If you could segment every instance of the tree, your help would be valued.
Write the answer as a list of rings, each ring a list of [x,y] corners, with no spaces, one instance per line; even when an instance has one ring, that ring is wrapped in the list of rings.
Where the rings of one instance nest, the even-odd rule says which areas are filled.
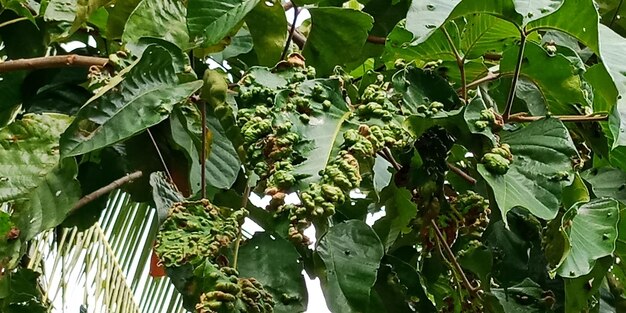
[[[121,187],[136,200],[156,206],[162,220],[154,251],[191,312],[303,312],[308,302],[302,271],[320,279],[327,306],[334,312],[619,312],[625,305],[624,282],[626,157],[625,120],[626,68],[621,56],[626,47],[625,7],[610,0],[501,1],[443,0],[295,1],[207,0],[34,1],[0,0],[0,228],[0,306],[3,312],[45,311],[36,273],[22,266],[30,243],[44,229],[93,225],[104,205],[104,195]],[[241,226],[246,216],[265,229],[251,238],[242,238]],[[262,207],[248,201],[252,192],[268,200]],[[366,224],[368,213],[384,212],[384,217]],[[303,231],[315,228],[315,238],[308,238]],[[299,23],[305,8],[311,17]]]

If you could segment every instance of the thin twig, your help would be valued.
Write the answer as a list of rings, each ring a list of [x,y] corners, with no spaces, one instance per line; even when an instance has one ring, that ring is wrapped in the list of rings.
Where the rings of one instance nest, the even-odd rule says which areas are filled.
[[[466,89],[470,89],[475,87],[483,83],[491,81],[499,78],[500,74],[499,73],[488,71],[487,75],[467,84]],[[457,92],[461,92],[462,88],[458,88],[460,89],[457,89]]]
[[[472,177],[459,168],[452,164],[448,162],[446,162],[449,169],[456,174],[468,182],[473,185],[476,184],[477,180]]]
[[[83,197],[74,205],[70,211],[71,213],[100,197],[120,187],[125,184],[137,179],[143,176],[143,172],[137,171],[118,179],[107,185]]]
[[[21,17],[1,23],[0,24],[0,28],[4,27],[5,26],[9,25],[22,21],[28,20],[28,17]]]
[[[394,168],[396,171],[400,171],[402,168],[402,167],[395,159],[393,155],[388,147],[385,147],[380,153],[380,155],[390,163],[391,163]]]
[[[297,18],[300,12],[300,10],[296,5],[292,3],[292,6],[294,10],[294,15],[293,20],[291,24],[290,31],[280,59],[280,60],[284,60],[286,56],[290,46],[295,33],[296,27]]]
[[[206,114],[206,102],[201,100],[199,103],[200,107],[201,115],[202,133],[201,146],[201,158],[200,162],[201,168],[201,198],[206,199],[206,162],[207,154],[206,156],[207,144],[207,137]]]
[[[375,44],[384,45],[386,44],[387,37],[384,37],[372,35],[368,35],[367,40],[367,42]]]
[[[307,39],[301,32],[296,29],[293,33],[292,40],[299,48],[299,49],[303,49]],[[292,25],[292,24],[288,23],[288,29],[291,33]]]
[[[606,114],[594,114],[590,115],[560,115],[550,116],[550,117],[559,119],[563,122],[586,122],[607,121],[610,117]],[[519,113],[510,115],[508,121],[511,122],[531,122],[539,120],[547,117],[545,116],[528,116],[527,113]]]
[[[523,61],[524,52],[527,38],[525,32],[520,30],[521,36],[520,46],[516,65],[509,92],[507,99],[506,105],[502,117],[505,123],[508,121],[515,97],[517,81],[518,81]]]
[[[451,37],[447,31],[445,25],[440,28],[443,32],[447,40],[451,47],[460,71],[461,81],[461,95],[462,99],[466,102],[467,100],[467,96],[466,77],[464,63],[465,62],[464,57],[460,54],[453,41]]]
[[[235,242],[233,261],[233,268],[237,268],[238,259],[240,243],[241,243],[242,235],[241,227],[239,227],[237,238]],[[241,205],[244,210],[247,206],[250,195],[251,189],[247,182],[246,181],[246,186],[243,193],[242,203]]]
[[[41,57],[26,59],[9,60],[9,61],[0,62],[0,73],[13,71],[50,68],[67,67],[89,67],[94,65],[99,66],[104,66],[109,60],[108,58],[104,58],[87,56],[82,56],[74,54],[69,55],[62,55]]]
[[[162,154],[155,139],[150,130],[151,129],[147,129],[147,132],[152,142],[155,149],[164,169],[171,183],[175,185],[174,182],[173,178],[169,170]]]
[[[445,240],[441,231],[435,221],[431,219],[431,225],[435,231],[436,236],[439,244],[443,245],[444,250],[448,255],[448,259],[452,264],[454,268],[462,278],[462,282],[465,287],[471,294],[476,295],[480,299],[480,295],[475,291],[479,290],[480,286],[476,287],[472,286],[472,285],[468,279],[453,253],[450,247]]]

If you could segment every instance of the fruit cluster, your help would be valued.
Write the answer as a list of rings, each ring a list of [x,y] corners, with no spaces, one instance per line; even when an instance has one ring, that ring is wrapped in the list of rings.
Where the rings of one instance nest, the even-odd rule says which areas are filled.
[[[237,236],[238,230],[248,212],[243,209],[235,211],[211,205],[208,200],[204,199],[199,201],[178,203],[173,205],[157,236],[155,251],[162,263],[167,267],[174,267],[186,264],[197,264],[207,259],[211,260],[215,258],[220,250],[229,245]]]
[[[509,144],[503,144],[499,147],[495,147],[490,150],[490,152],[484,154],[481,160],[487,170],[493,174],[498,175],[503,175],[507,173],[513,159],[513,155],[511,153]]]
[[[238,273],[235,269],[228,267],[223,267],[219,268],[208,262],[198,268],[196,272],[201,272],[203,279],[203,286],[206,291],[200,295],[199,301],[195,306],[196,312],[201,313],[269,313],[273,312],[274,301],[272,297],[255,278],[240,278]]]

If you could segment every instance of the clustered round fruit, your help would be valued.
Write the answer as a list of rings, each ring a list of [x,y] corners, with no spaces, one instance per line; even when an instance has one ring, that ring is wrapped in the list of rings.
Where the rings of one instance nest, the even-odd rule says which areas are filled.
[[[265,291],[260,283],[252,278],[239,278],[236,270],[228,267],[219,267],[216,263],[221,250],[229,246],[238,235],[239,230],[247,213],[246,209],[232,210],[212,205],[206,198],[198,201],[174,203],[158,234],[154,250],[164,266],[174,271],[190,266],[193,270],[193,276],[181,291],[185,296],[193,302],[185,305],[195,306],[196,312],[211,313],[242,313],[246,312],[267,313],[273,312],[274,302],[271,295]]]
[[[462,219],[462,226],[460,230],[463,234],[476,234],[480,235],[486,228],[489,222],[489,216],[491,212],[489,208],[489,201],[480,195],[470,190],[469,190],[461,194],[452,202],[452,206]]]
[[[288,232],[289,237],[293,242],[306,244],[309,242],[308,238],[303,234],[304,230],[310,226],[313,219],[331,216],[335,213],[335,206],[344,202],[349,196],[349,192],[360,185],[361,179],[359,168],[359,163],[355,156],[346,150],[341,150],[336,158],[328,164],[324,170],[320,172],[321,179],[319,183],[313,183],[304,191],[300,193],[301,204],[297,205],[290,204],[282,206],[281,211],[288,210],[291,223]]]
[[[432,116],[440,112],[444,111],[444,104],[440,102],[436,101],[432,101],[428,106],[424,105],[420,105],[416,107],[416,109],[417,113],[422,114],[428,117]]]
[[[509,144],[503,144],[499,147],[495,147],[490,150],[490,152],[484,154],[481,160],[481,162],[490,173],[497,175],[503,175],[507,173],[513,159],[513,155],[511,153]]]
[[[196,312],[201,313],[273,313],[274,301],[272,297],[255,278],[240,278],[238,273],[234,268],[226,267],[219,268],[208,262],[198,268],[196,272],[202,272],[202,283],[205,290],[199,297],[199,301],[195,306]]]
[[[426,174],[435,182],[443,182],[447,169],[448,169],[446,160],[449,151],[452,147],[455,141],[455,139],[443,128],[436,126],[430,128],[425,132],[415,141],[414,146],[423,161],[422,167]]]
[[[220,208],[211,204],[208,200],[204,199],[199,201],[177,203],[173,205],[157,236],[155,252],[165,267],[174,267],[189,263],[196,264],[206,259],[214,259],[221,249],[229,245],[237,236],[239,228],[248,212],[243,209],[234,211],[226,208]]]
[[[496,117],[494,112],[490,109],[482,109],[480,113],[480,119],[474,122],[474,124],[478,129],[482,130],[487,129],[487,128],[492,126],[496,121]]]
[[[388,100],[388,95],[389,83],[384,81],[384,75],[377,75],[377,79],[375,83],[368,85],[364,90],[360,98],[360,104],[356,106],[354,114],[359,120],[364,121],[374,118],[377,118],[387,122],[392,120],[397,110],[394,106],[392,102]]]

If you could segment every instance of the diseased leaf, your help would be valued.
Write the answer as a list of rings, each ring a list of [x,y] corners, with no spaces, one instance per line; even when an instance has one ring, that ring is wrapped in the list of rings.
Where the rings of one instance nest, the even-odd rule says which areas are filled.
[[[384,253],[383,247],[375,232],[363,222],[356,220],[351,220],[334,226],[321,238],[316,248],[316,254],[321,260],[323,267],[319,272],[323,292],[329,308],[334,312],[362,312],[367,310],[370,299],[371,289],[375,282],[377,270]]]
[[[503,220],[507,220],[506,216],[508,211],[517,206],[524,207],[537,217],[548,220],[555,217],[560,207],[562,188],[572,183],[574,175],[571,158],[577,155],[577,151],[574,146],[566,127],[558,119],[548,118],[531,123],[517,131],[501,133],[501,142],[509,144],[514,158],[507,173],[503,175],[492,174],[482,164],[478,164],[478,171],[492,189]]]
[[[125,78],[121,82],[115,81],[105,89],[105,93],[92,98],[77,114],[75,120],[61,137],[61,157],[67,157],[82,154],[108,146],[130,137],[158,123],[167,118],[175,105],[188,97],[202,86],[202,80],[179,84],[170,52],[163,47],[152,45],[145,50],[141,59],[130,68],[127,73],[119,74]]]

